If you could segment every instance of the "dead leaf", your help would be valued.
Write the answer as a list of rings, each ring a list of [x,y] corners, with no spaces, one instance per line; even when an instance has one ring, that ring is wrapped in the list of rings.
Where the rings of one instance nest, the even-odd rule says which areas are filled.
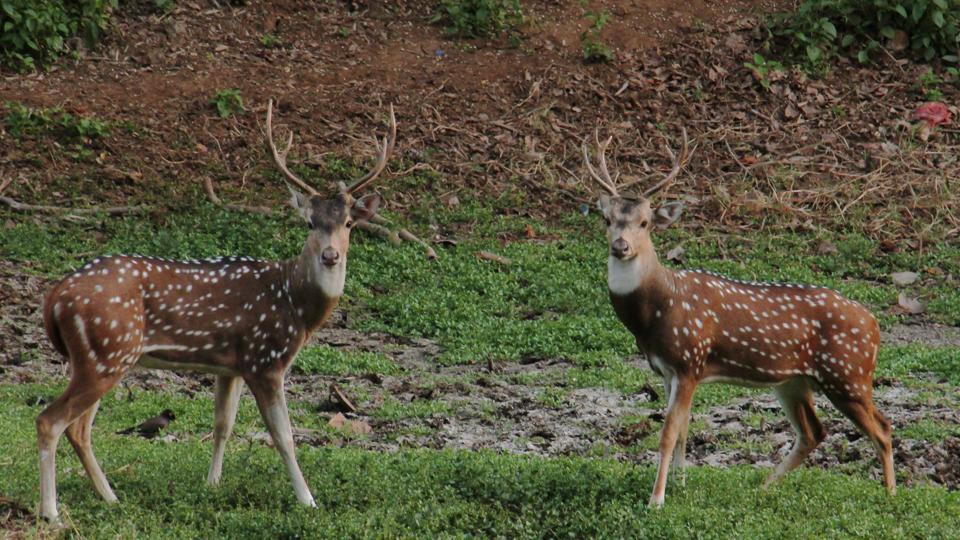
[[[682,264],[683,262],[683,255],[685,250],[682,246],[678,245],[667,252],[666,256],[666,260]]]
[[[348,427],[348,431],[354,434],[368,434],[372,433],[372,428],[367,422],[358,420],[354,420],[349,422]]]
[[[896,272],[890,275],[892,280],[895,285],[904,286],[909,285],[917,281],[918,277],[919,277],[917,273],[908,271],[902,272]]]
[[[906,49],[909,43],[908,35],[905,31],[901,30],[895,30],[893,37],[889,40],[890,47],[893,51],[898,52],[902,51]]]
[[[829,241],[823,240],[819,245],[817,249],[817,253],[822,256],[835,255],[838,253],[838,249],[836,245]]]
[[[347,422],[346,417],[341,413],[337,413],[328,421],[328,425],[337,429],[341,429]]]
[[[922,303],[919,299],[909,296],[904,292],[900,292],[898,296],[898,306],[908,313],[915,315],[924,313],[926,310],[926,305]]]
[[[531,239],[537,238],[537,234],[534,228],[529,224],[527,224],[525,228],[525,234],[526,238]]]

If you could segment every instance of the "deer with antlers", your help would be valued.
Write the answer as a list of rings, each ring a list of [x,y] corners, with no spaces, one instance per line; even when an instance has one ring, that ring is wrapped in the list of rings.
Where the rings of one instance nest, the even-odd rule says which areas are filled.
[[[99,494],[110,503],[117,500],[91,448],[91,427],[102,397],[134,366],[163,369],[192,370],[216,374],[213,455],[207,479],[212,486],[220,482],[225,446],[235,421],[242,381],[249,387],[288,472],[299,503],[316,506],[298,464],[283,388],[285,373],[303,345],[335,309],[343,292],[351,226],[374,215],[381,200],[376,194],[355,198],[383,172],[396,142],[396,122],[391,105],[389,116],[389,133],[379,145],[377,162],[369,173],[349,185],[340,183],[338,193],[329,199],[296,176],[287,167],[286,158],[292,143],[292,132],[282,152],[273,140],[271,99],[267,109],[266,132],[270,152],[292,195],[291,203],[310,228],[300,255],[280,263],[233,257],[193,261],[173,261],[148,257],[114,256],[95,259],[54,286],[46,296],[43,311],[46,329],[55,349],[68,358],[72,375],[65,392],[39,415],[36,422],[40,460],[41,515],[55,522],[58,518],[55,476],[55,455],[59,439],[64,430]]]
[[[814,409],[814,391],[821,392],[875,443],[882,466],[885,486],[892,495],[895,491],[890,424],[875,407],[872,398],[872,382],[880,336],[876,320],[866,308],[827,288],[794,284],[742,282],[706,272],[667,269],[659,263],[651,237],[652,230],[666,227],[679,220],[683,204],[671,201],[654,210],[650,200],[674,181],[691,153],[684,129],[682,149],[678,156],[666,147],[674,165],[667,176],[636,198],[623,195],[608,171],[605,152],[613,137],[601,142],[594,132],[598,166],[593,167],[585,139],[582,153],[589,174],[605,192],[598,201],[606,223],[609,244],[608,281],[610,300],[618,317],[635,338],[639,349],[646,355],[653,371],[664,378],[668,402],[659,448],[659,463],[649,506],[662,506],[671,454],[682,477],[689,418],[694,391],[699,383],[719,382],[773,388],[798,437],[791,451],[764,483],[767,487],[801,464],[826,435]]]

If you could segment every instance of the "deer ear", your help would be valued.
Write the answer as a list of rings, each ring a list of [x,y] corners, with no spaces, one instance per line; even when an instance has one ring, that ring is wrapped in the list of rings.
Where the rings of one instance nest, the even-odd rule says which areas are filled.
[[[309,196],[302,193],[288,184],[287,187],[291,194],[290,205],[300,214],[302,218],[308,222],[310,221],[310,213]]]
[[[356,221],[365,221],[372,217],[376,212],[381,202],[381,199],[379,195],[375,193],[371,193],[358,200],[350,209],[352,219]]]
[[[664,204],[657,209],[654,219],[655,226],[660,229],[665,229],[677,221],[681,216],[683,209],[683,203],[678,201]]]
[[[603,215],[607,215],[610,208],[611,202],[611,196],[604,194],[600,194],[598,201],[598,209]]]

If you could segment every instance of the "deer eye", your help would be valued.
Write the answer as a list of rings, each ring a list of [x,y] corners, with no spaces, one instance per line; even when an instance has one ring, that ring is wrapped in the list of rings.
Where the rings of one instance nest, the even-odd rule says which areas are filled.
[[[640,225],[642,229],[643,228],[646,228],[648,224],[648,222],[647,220],[643,220]]]
[[[609,218],[605,217],[604,218],[605,225],[609,227],[611,225],[611,221]]]
[[[348,228],[352,228],[354,224],[354,220],[350,219],[348,219],[345,224],[346,227]]]

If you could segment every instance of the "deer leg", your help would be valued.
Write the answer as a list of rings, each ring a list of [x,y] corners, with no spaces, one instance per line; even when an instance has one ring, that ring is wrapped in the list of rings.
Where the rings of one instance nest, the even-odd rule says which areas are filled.
[[[673,456],[673,466],[671,473],[674,479],[682,486],[686,486],[686,468],[687,464],[685,459],[689,427],[690,414],[688,413],[685,417],[679,431],[677,443],[674,449]]]
[[[256,379],[247,379],[247,383],[252,392],[275,445],[285,464],[299,502],[305,506],[317,507],[305,481],[296,459],[294,442],[283,389],[283,380],[282,375],[270,378]]]
[[[67,428],[98,403],[100,399],[115,383],[119,376],[112,379],[91,380],[90,372],[80,373],[83,367],[74,366],[74,374],[65,392],[41,413],[36,419],[40,464],[40,490],[41,494],[40,515],[54,523],[59,521],[57,506],[56,483],[56,451],[60,437]]]
[[[829,396],[833,404],[865,434],[871,438],[877,450],[879,459],[882,465],[884,477],[884,484],[888,492],[892,495],[896,493],[896,488],[892,452],[892,430],[890,422],[877,410],[871,399],[855,400],[838,396]]]
[[[787,416],[797,435],[797,438],[791,451],[788,455],[767,478],[764,483],[764,488],[771,486],[792,470],[799,466],[822,441],[825,437],[826,432],[816,415],[813,398],[813,392],[806,380],[800,379],[795,379],[776,387],[775,392]]]
[[[66,430],[67,437],[80,459],[94,487],[104,500],[111,503],[116,502],[117,498],[113,492],[92,451],[91,436],[92,425],[100,404],[99,399],[93,406],[83,413]]]
[[[235,422],[242,386],[239,377],[220,376],[216,377],[215,395],[215,413],[213,443],[213,453],[207,480],[210,485],[218,485],[220,481],[226,443],[231,435]]]
[[[670,396],[659,448],[659,462],[656,479],[649,503],[651,507],[661,507],[664,501],[667,476],[673,451],[685,420],[689,417],[693,395],[696,385],[694,381],[675,376],[672,380]]]

